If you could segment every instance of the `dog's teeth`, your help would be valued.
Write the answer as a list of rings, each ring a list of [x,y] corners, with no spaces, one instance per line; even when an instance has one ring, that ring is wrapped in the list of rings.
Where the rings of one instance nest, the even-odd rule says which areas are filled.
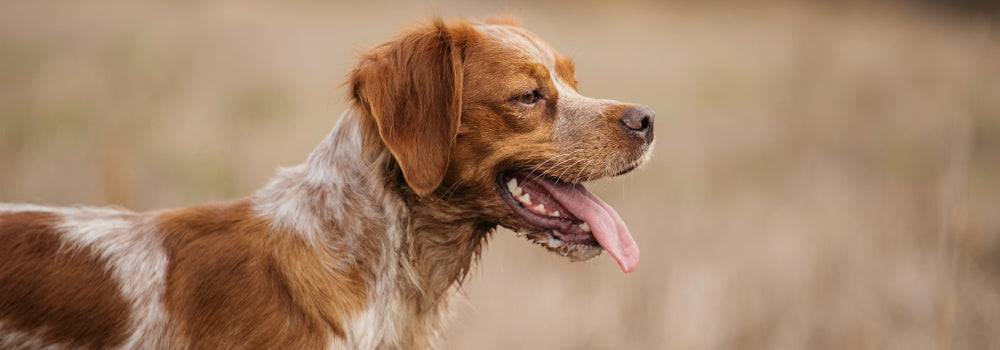
[[[506,184],[508,191],[516,198],[517,198],[522,195],[523,190],[518,184],[516,178],[511,178]]]
[[[549,216],[554,217],[560,217],[560,213],[558,211],[554,211],[554,212],[548,214]]]
[[[530,195],[531,194],[525,193],[519,197],[518,198],[519,201],[526,205],[530,205],[531,204]]]
[[[539,213],[545,213],[545,209],[544,204],[540,204],[537,206],[533,208]]]
[[[591,231],[589,225],[585,222],[580,224],[579,225],[580,229],[585,232],[589,232]]]

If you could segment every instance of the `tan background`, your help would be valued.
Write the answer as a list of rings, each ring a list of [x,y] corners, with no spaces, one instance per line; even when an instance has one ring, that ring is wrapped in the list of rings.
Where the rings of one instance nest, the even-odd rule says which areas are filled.
[[[565,54],[575,58],[583,94],[647,104],[657,110],[655,161],[632,175],[589,185],[624,216],[644,253],[638,271],[624,276],[607,255],[586,263],[570,263],[501,230],[494,236],[481,263],[464,287],[466,296],[445,336],[451,349],[561,348],[566,349],[866,349],[1000,348],[1000,38],[996,21],[989,13],[922,6],[884,5],[794,5],[778,2],[723,2],[706,5],[581,1],[484,4],[468,2],[234,2],[42,1],[0,1],[0,201],[52,204],[112,204],[147,210],[243,196],[262,186],[278,166],[296,165],[326,135],[343,109],[343,79],[356,53],[398,32],[406,24],[427,15],[482,17],[510,12]]]

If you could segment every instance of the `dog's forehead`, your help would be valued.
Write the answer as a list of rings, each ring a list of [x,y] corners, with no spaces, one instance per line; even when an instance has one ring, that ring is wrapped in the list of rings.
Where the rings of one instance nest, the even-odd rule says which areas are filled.
[[[492,43],[500,47],[503,51],[515,53],[519,58],[533,61],[542,65],[549,71],[549,75],[553,80],[558,90],[566,93],[575,94],[575,90],[568,81],[574,80],[571,61],[561,56],[546,42],[533,33],[521,27],[515,25],[495,24],[480,24],[476,26],[488,39]]]
[[[543,41],[535,35],[524,28],[508,25],[482,24],[476,27],[494,42],[502,46],[503,48],[510,49],[551,69],[555,67],[556,63],[556,56],[555,52],[549,44]]]

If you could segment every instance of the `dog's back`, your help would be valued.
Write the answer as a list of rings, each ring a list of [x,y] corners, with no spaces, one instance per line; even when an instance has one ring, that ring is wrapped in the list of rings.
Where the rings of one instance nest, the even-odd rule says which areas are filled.
[[[322,348],[330,344],[330,335],[346,335],[340,312],[348,309],[346,303],[360,304],[365,292],[340,279],[339,273],[307,266],[292,278],[290,265],[308,265],[315,257],[302,241],[279,238],[268,220],[253,213],[249,199],[141,214],[104,208],[53,208],[25,205],[0,205],[0,298],[0,349],[71,348]],[[336,299],[329,304],[338,306],[338,312],[327,312],[304,305],[314,296],[303,296],[303,288]]]
[[[135,213],[106,209],[80,208],[53,208],[25,205],[0,205],[0,348],[39,348],[55,345],[71,348],[102,348],[125,343],[134,322],[130,317],[134,306],[147,307],[136,296],[148,291],[149,286],[136,285],[129,289],[123,288],[123,281],[138,284],[152,282],[142,278],[142,272],[156,270],[153,264],[166,261],[143,244],[142,240],[131,238],[137,234],[131,229],[138,217]]]

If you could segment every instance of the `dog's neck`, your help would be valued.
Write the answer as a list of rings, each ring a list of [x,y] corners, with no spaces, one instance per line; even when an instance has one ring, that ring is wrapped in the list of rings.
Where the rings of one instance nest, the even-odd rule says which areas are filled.
[[[417,307],[412,310],[385,310],[373,312],[406,312],[423,319],[419,325],[400,325],[405,329],[398,329],[404,344],[428,338],[424,332],[434,332],[448,303],[447,296],[451,288],[461,283],[480,251],[482,242],[493,228],[476,222],[475,218],[461,217],[462,211],[433,194],[421,199],[407,187],[390,153],[374,133],[374,121],[356,106],[345,112],[333,130],[309,156],[305,163],[281,170],[278,176],[254,197],[256,211],[274,218],[274,225],[281,230],[328,248],[333,265],[347,269],[360,267],[362,276],[371,284],[369,302],[385,304],[372,306],[390,308],[387,298],[400,298],[420,303],[400,303],[394,307]]]

